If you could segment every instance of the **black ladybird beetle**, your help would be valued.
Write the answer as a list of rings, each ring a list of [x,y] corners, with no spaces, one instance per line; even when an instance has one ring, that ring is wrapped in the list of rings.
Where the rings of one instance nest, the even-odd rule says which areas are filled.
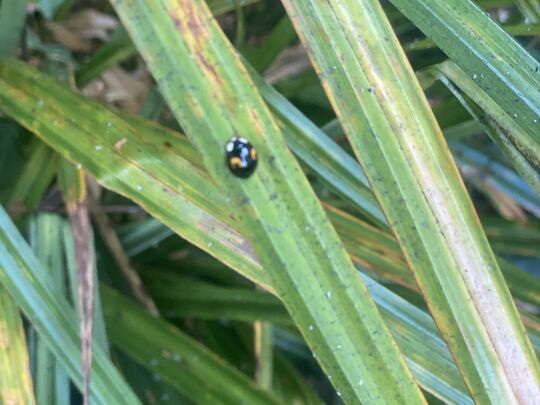
[[[257,166],[257,153],[255,148],[244,138],[235,136],[230,139],[225,146],[226,156],[226,162],[229,168],[234,175],[241,178],[246,178],[253,174]]]

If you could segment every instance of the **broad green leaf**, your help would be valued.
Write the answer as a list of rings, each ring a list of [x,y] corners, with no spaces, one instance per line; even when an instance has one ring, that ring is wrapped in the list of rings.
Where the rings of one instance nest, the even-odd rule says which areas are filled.
[[[78,387],[82,388],[82,374],[78,332],[75,313],[68,302],[54,286],[53,281],[36,258],[5,212],[3,208],[0,208],[0,282],[10,293],[17,304],[36,329],[41,337],[48,343],[50,349]],[[95,346],[92,373],[91,400],[96,403],[139,404],[138,400],[110,362],[99,348]]]
[[[162,94],[182,127],[201,155],[208,172],[231,201],[225,207],[236,207],[231,212],[264,266],[275,271],[267,271],[270,280],[325,372],[332,376],[332,383],[347,402],[402,401],[421,404],[423,398],[374,305],[302,171],[285,144],[281,133],[237,55],[213,18],[204,1],[165,1],[159,5],[137,0],[113,2],[114,7],[160,87]],[[229,172],[224,161],[224,145],[234,134],[249,138],[260,156],[257,169],[249,179],[242,181]]]
[[[8,69],[5,63],[0,68],[0,103],[3,109],[33,131],[63,156],[80,164],[102,185],[133,200],[175,232],[237,271],[271,292],[276,292],[255,256],[249,243],[233,228],[225,222],[230,220],[222,208],[226,201],[207,176],[189,161],[196,160],[197,155],[184,139],[174,132],[135,117],[119,116],[92,101],[84,99],[42,75],[17,63],[15,69]],[[423,326],[407,332],[418,337],[414,340],[420,344],[407,345],[410,339],[403,339],[403,350],[416,365],[414,369],[422,371],[416,375],[423,387],[443,398],[467,398],[466,390],[460,383],[459,377],[454,366],[444,366],[434,371],[445,370],[442,375],[432,374],[430,370],[433,355],[424,353],[425,342],[430,339],[422,334]],[[380,305],[389,307],[395,318],[414,328],[415,323],[406,321],[408,312],[417,310],[410,306],[399,310],[389,298],[371,291]],[[444,343],[437,343],[438,351],[447,364],[453,365]],[[38,100],[44,100],[42,114],[30,114]],[[126,138],[123,148],[115,148],[116,141]],[[401,335],[404,326],[397,325],[391,329]],[[12,80],[17,83],[16,88],[9,84]],[[159,229],[152,226],[150,231],[155,230],[159,235]],[[383,289],[391,298],[392,293]],[[55,116],[56,120],[51,121],[50,116]],[[139,252],[142,247],[133,247]],[[3,93],[13,97],[2,97]],[[164,164],[155,165],[156,160]],[[183,215],[174,215],[178,211]],[[77,120],[69,118],[76,116]]]
[[[526,135],[525,139],[518,140],[508,139],[526,151],[526,155],[540,168],[540,64],[528,53],[485,12],[471,0],[391,0],[392,4],[397,8],[431,39],[468,75],[475,80],[479,87],[495,101],[522,129]]]
[[[5,404],[23,404],[30,405],[36,403],[32,386],[32,380],[29,365],[29,360],[25,336],[22,319],[18,308],[6,289],[0,285],[0,376],[0,403]]]
[[[278,404],[277,400],[256,387],[253,381],[226,363],[213,353],[178,329],[164,321],[151,316],[143,309],[132,303],[110,288],[102,285],[101,289],[106,320],[110,336],[116,347],[125,352],[140,363],[150,365],[153,371],[195,403],[236,404],[242,403],[251,404]],[[142,329],[147,333],[139,333]]]
[[[533,350],[474,209],[433,115],[410,66],[378,2],[370,0],[347,0],[334,4],[312,0],[285,0],[284,5],[304,44],[352,146],[397,237],[434,318],[457,362],[474,399],[479,402],[503,403],[524,401],[540,395],[540,370]],[[486,73],[486,83],[495,79]],[[425,18],[426,25],[432,20]]]

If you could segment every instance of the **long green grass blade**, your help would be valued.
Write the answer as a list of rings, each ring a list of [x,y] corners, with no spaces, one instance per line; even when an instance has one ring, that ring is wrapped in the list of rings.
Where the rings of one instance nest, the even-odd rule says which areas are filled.
[[[536,358],[493,254],[440,131],[411,68],[378,2],[367,0],[352,0],[336,3],[323,3],[313,0],[285,0],[284,4],[308,52],[345,131],[399,240],[408,262],[415,275],[434,318],[457,362],[474,399],[479,402],[520,402],[540,395],[540,372]]]
[[[74,310],[55,287],[52,280],[38,261],[3,209],[0,207],[0,283],[8,290],[23,312],[46,342],[58,361],[63,365],[73,381],[80,389],[82,386],[82,372],[80,360],[78,329]],[[100,349],[96,347],[94,351],[94,363],[92,369],[92,375],[91,400],[96,403],[139,404],[138,400]]]
[[[63,257],[62,224],[62,218],[53,214],[39,214],[31,219],[29,235],[30,244],[38,260],[45,265],[43,267],[52,280],[55,289],[65,296],[66,275]],[[36,368],[34,381],[36,393],[36,399],[39,404],[46,404],[65,403],[69,402],[69,379],[59,361],[55,359],[54,353],[50,351],[47,340],[36,335],[36,358],[34,363]]]
[[[32,380],[29,365],[29,359],[21,315],[17,306],[5,288],[0,285],[0,376],[0,403],[5,404],[21,404],[30,405],[36,403],[32,386]]]
[[[83,87],[99,76],[104,72],[130,56],[135,52],[135,48],[125,30],[119,33],[95,52],[92,55],[86,62],[78,67],[75,74],[75,79],[78,86]]]

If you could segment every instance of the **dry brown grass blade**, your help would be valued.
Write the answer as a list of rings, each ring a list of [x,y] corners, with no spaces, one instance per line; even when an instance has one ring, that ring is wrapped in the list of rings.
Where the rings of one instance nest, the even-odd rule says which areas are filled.
[[[142,281],[138,273],[133,269],[121,243],[119,238],[109,220],[108,216],[98,204],[93,204],[92,216],[99,232],[120,271],[130,288],[136,299],[154,316],[159,316],[159,312],[157,307],[153,300],[144,288]]]
[[[78,283],[78,293],[80,324],[81,347],[83,375],[83,400],[85,405],[88,405],[89,401],[90,374],[92,357],[93,302],[94,281],[93,274],[93,265],[91,237],[91,228],[87,203],[84,201],[76,204],[68,206],[68,214],[73,234],[77,265]]]
[[[83,378],[83,399],[84,405],[88,405],[89,401],[92,357],[93,315],[94,295],[94,268],[93,235],[91,227],[87,198],[87,186],[84,171],[76,168],[63,159],[59,169],[59,185],[63,195],[73,236],[77,269],[77,281],[78,285],[77,292],[80,331]]]

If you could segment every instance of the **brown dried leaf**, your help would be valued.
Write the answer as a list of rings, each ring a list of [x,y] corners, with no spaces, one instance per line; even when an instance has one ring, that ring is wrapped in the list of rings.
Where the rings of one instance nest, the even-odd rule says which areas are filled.
[[[78,283],[78,293],[80,326],[83,380],[83,396],[84,404],[88,405],[89,401],[89,393],[92,356],[93,303],[94,280],[93,273],[93,255],[91,239],[92,235],[88,209],[86,202],[82,202],[74,205],[68,208],[68,214],[73,234],[77,265]]]
[[[133,113],[138,113],[152,84],[152,80],[146,69],[142,68],[137,69],[133,72],[129,73],[119,67],[114,67],[105,72],[100,79],[94,81],[84,88],[82,92],[85,96],[101,100],[109,104],[113,104],[126,111]]]
[[[98,39],[104,42],[108,40],[110,31],[118,27],[118,21],[114,18],[106,14],[90,9],[74,13],[68,18],[60,22],[51,22],[46,24],[47,28],[51,31],[56,41],[57,41],[65,47],[73,51],[82,52],[88,52],[93,49],[92,40]]]

